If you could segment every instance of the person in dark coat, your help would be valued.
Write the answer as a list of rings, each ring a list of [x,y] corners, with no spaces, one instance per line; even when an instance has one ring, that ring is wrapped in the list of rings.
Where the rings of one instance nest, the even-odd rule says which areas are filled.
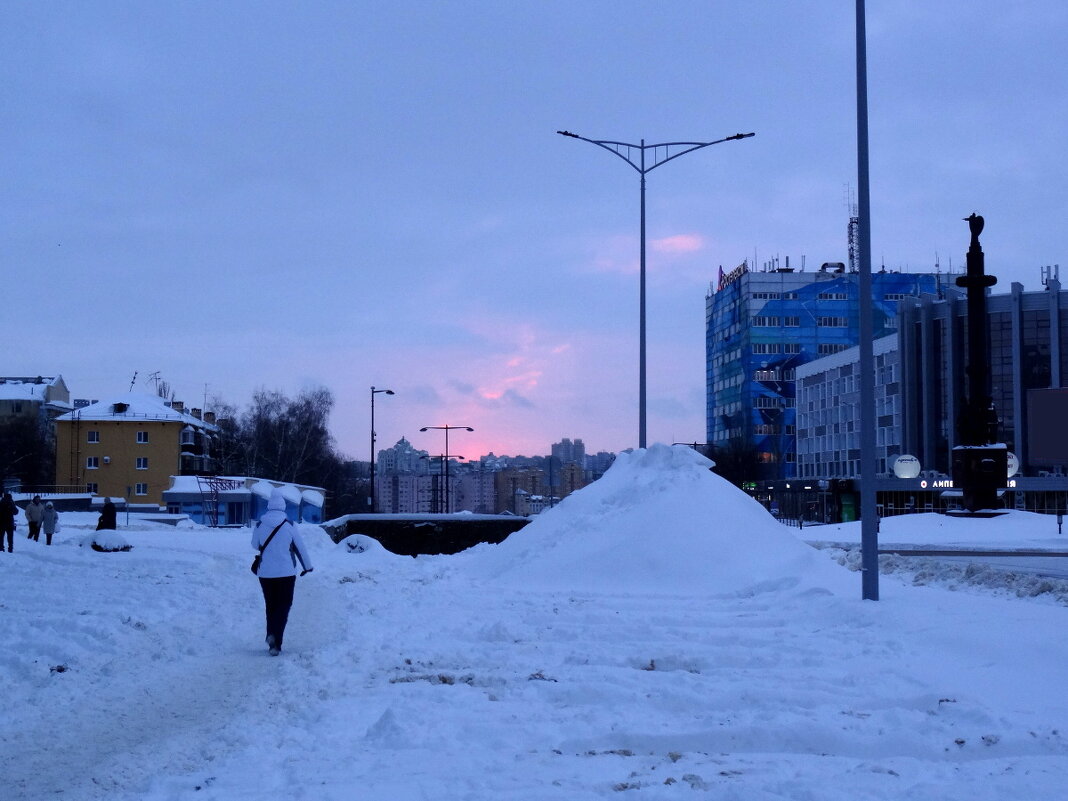
[[[38,542],[41,528],[42,516],[45,508],[39,495],[35,495],[25,508],[24,511],[28,524],[28,538]]]
[[[97,530],[102,530],[106,529],[113,530],[117,529],[117,509],[110,497],[106,498],[98,521]]]
[[[8,552],[13,552],[13,548],[14,534],[16,525],[15,521],[18,513],[18,509],[9,493],[5,492],[0,500],[0,553],[3,549],[3,542],[6,534]]]

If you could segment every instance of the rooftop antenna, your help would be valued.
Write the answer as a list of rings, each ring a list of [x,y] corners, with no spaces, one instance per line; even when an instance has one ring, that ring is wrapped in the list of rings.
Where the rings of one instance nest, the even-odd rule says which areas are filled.
[[[148,380],[152,381],[154,385],[154,391],[156,395],[158,395],[160,376],[160,371],[154,371],[148,376]]]
[[[137,378],[138,372],[134,371],[133,375],[128,392],[132,392]]]

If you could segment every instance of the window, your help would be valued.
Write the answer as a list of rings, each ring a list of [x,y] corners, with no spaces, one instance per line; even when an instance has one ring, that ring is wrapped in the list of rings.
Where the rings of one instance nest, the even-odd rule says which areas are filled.
[[[800,320],[799,316],[788,316],[783,318],[783,325],[786,327],[800,327]]]
[[[100,442],[100,431],[87,431],[87,442],[90,444],[96,444]]]
[[[848,296],[844,293],[836,292],[823,292],[818,295],[818,300],[846,300]]]
[[[97,494],[98,490],[98,483],[88,483],[85,485],[87,494]]]
[[[849,346],[845,344],[820,344],[818,347],[818,351],[819,355],[827,355],[837,353],[848,348]]]
[[[148,470],[148,457],[136,457],[136,470]]]
[[[757,316],[753,318],[753,325],[759,327],[777,327],[780,323],[780,318],[776,316]]]
[[[91,456],[86,458],[86,469],[99,469],[99,456]]]
[[[799,343],[786,343],[783,347],[783,352],[787,354],[797,354],[801,352],[801,347]]]
[[[139,444],[148,444],[149,440],[149,431],[138,431],[136,434],[136,442]]]
[[[193,445],[195,441],[194,438],[194,430],[187,425],[182,431],[180,435],[180,445]]]
[[[780,298],[780,293],[776,292],[754,292],[752,295],[752,299],[772,300]]]
[[[135,494],[139,496],[144,496],[148,494],[148,483],[137,483],[135,486]]]
[[[754,354],[775,354],[780,352],[780,345],[777,343],[755,343],[752,347]]]
[[[844,317],[821,316],[817,318],[817,325],[824,327],[848,327],[848,319]]]

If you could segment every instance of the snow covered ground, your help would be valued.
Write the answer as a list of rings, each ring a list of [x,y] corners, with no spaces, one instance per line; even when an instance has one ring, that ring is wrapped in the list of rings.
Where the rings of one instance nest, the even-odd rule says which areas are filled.
[[[815,550],[714,474],[688,449],[658,446],[621,457],[609,473],[498,546],[484,546],[453,556],[398,558],[361,536],[335,546],[317,527],[304,526],[317,571],[300,580],[282,657],[265,654],[259,587],[250,572],[249,532],[133,522],[119,531],[134,548],[127,553],[99,553],[80,545],[96,516],[65,514],[53,548],[27,541],[21,527],[12,554],[0,554],[0,795],[5,799],[530,799],[616,798],[858,801],[865,799],[1061,799],[1068,779],[1065,606],[1049,593],[1023,599],[958,582],[917,584],[915,573],[883,575],[881,602],[861,602],[859,574],[843,567],[845,550]],[[894,522],[884,522],[883,539],[939,541],[939,520]],[[951,533],[955,541],[989,538],[985,520]]]

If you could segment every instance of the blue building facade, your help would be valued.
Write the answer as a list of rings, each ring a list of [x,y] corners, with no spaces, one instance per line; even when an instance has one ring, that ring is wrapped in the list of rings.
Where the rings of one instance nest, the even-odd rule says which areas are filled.
[[[706,433],[708,443],[719,448],[735,445],[754,448],[762,467],[762,478],[783,479],[797,476],[796,405],[796,367],[859,344],[859,274],[847,272],[841,263],[826,264],[814,272],[795,271],[789,268],[751,272],[746,262],[727,274],[721,273],[717,286],[706,295]],[[873,334],[877,338],[896,332],[898,301],[927,294],[939,298],[952,277],[941,273],[898,273],[885,271],[873,274]]]

